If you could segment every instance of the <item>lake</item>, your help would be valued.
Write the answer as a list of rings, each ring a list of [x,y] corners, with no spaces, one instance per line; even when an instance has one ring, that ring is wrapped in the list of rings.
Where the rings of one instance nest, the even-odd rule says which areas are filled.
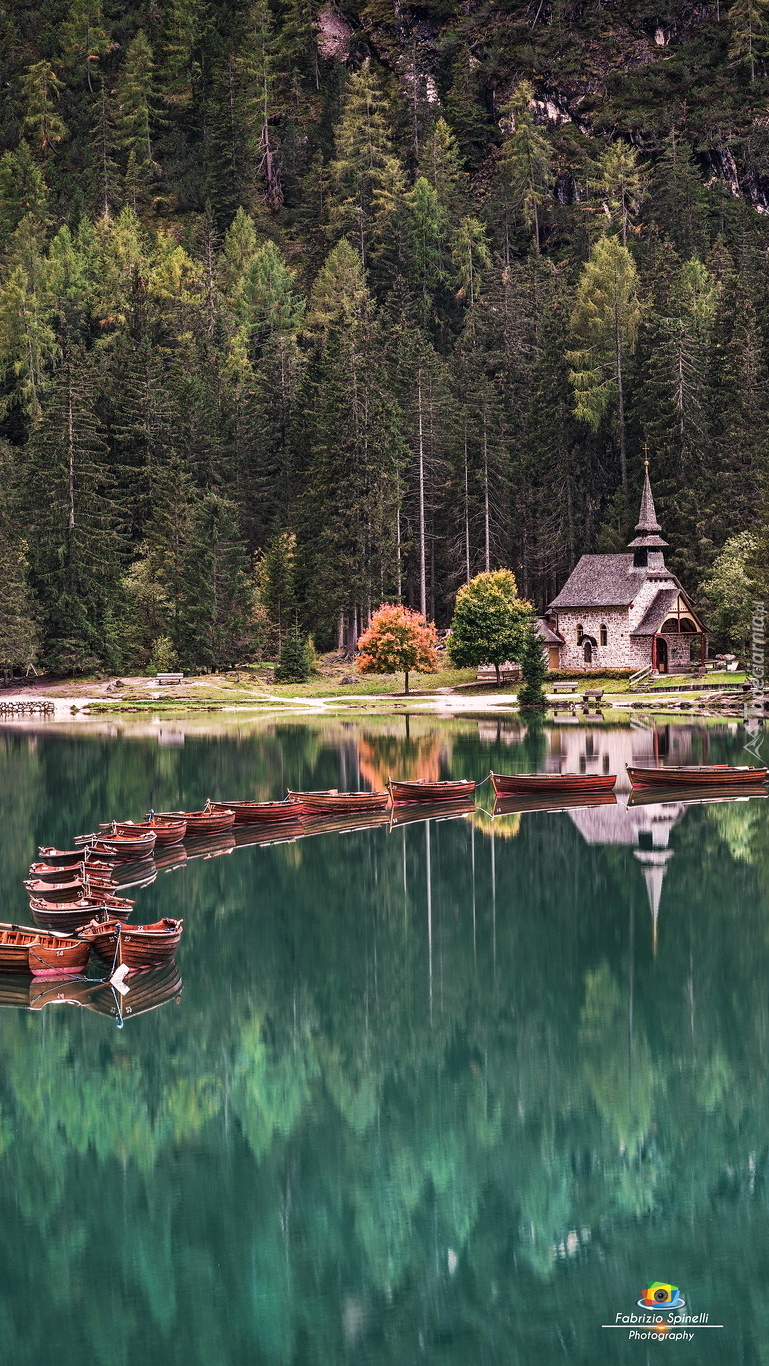
[[[492,817],[488,784],[471,816],[310,834],[281,842],[197,847],[136,891],[135,921],[184,916],[177,970],[145,998],[95,988],[69,1000],[35,999],[24,979],[0,981],[0,1339],[8,1366],[199,1366],[443,1363],[453,1365],[647,1362],[667,1353],[696,1363],[769,1362],[769,804],[764,800],[629,807],[623,790],[616,805]],[[288,788],[379,786],[388,776],[461,777],[537,769],[623,772],[627,761],[750,762],[742,726],[563,725],[528,734],[513,721],[400,717],[387,720],[136,724],[0,729],[0,876],[2,920],[30,920],[22,880],[39,842],[69,847],[73,836],[113,817],[139,819],[147,809],[194,809],[210,798],[277,798]],[[689,1316],[710,1315],[688,1341],[631,1339],[616,1316],[643,1313],[636,1303],[654,1281],[678,1286]]]

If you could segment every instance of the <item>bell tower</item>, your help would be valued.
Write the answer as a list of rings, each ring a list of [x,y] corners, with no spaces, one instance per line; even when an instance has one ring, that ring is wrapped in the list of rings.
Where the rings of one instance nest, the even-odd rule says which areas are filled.
[[[636,536],[629,544],[628,548],[633,551],[634,558],[633,569],[665,570],[664,551],[668,544],[660,537],[661,527],[657,520],[649,477],[649,466],[648,455],[644,457],[644,481],[640,507],[639,520],[635,528]]]

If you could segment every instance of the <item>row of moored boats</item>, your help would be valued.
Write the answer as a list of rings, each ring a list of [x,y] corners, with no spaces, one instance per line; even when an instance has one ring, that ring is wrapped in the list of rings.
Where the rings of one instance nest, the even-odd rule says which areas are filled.
[[[119,986],[127,973],[161,969],[172,963],[183,932],[183,920],[167,918],[151,924],[129,925],[134,901],[115,895],[120,866],[135,865],[163,856],[169,864],[184,858],[183,843],[226,839],[245,827],[260,827],[270,836],[299,829],[307,833],[372,821],[396,824],[427,812],[466,814],[480,784],[474,780],[389,780],[385,789],[370,791],[290,791],[282,801],[209,801],[203,810],[191,812],[149,812],[144,820],[104,823],[97,831],[77,837],[71,850],[42,846],[25,882],[34,925],[0,924],[0,972],[26,973],[36,977],[61,977],[85,973],[92,953]],[[492,771],[489,776],[500,812],[525,802],[531,810],[557,801],[570,804],[611,800],[618,775],[589,773],[500,774]],[[707,792],[722,795],[764,792],[769,772],[766,768],[719,765],[627,766],[632,788],[683,795]]]

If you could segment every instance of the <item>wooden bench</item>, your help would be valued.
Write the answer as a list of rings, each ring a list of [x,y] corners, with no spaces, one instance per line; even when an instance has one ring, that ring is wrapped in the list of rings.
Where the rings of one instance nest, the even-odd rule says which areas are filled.
[[[169,684],[180,684],[184,679],[184,674],[180,672],[176,673],[172,673],[158,673],[156,677],[156,681],[158,685]]]
[[[595,689],[597,690],[585,690],[582,695],[583,708],[586,712],[590,710],[592,705],[593,709],[597,711],[601,710],[601,700],[603,696],[603,690]]]
[[[579,685],[577,681],[568,681],[566,682],[555,682],[552,686],[552,691],[555,693],[575,693],[577,690]]]

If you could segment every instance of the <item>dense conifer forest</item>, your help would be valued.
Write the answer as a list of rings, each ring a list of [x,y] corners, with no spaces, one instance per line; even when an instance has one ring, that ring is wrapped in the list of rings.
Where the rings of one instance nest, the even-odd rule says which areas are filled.
[[[543,607],[583,551],[623,549],[636,517],[645,445],[671,563],[703,605],[739,579],[760,587],[766,558],[769,457],[769,14],[766,0],[703,3],[574,0],[352,1],[341,11],[300,0],[120,4],[104,0],[10,0],[0,7],[0,664],[70,671],[132,667],[216,667],[258,657],[298,622],[324,648],[355,639],[380,601],[398,599],[446,625],[460,584],[482,569],[510,566],[522,594]]]

